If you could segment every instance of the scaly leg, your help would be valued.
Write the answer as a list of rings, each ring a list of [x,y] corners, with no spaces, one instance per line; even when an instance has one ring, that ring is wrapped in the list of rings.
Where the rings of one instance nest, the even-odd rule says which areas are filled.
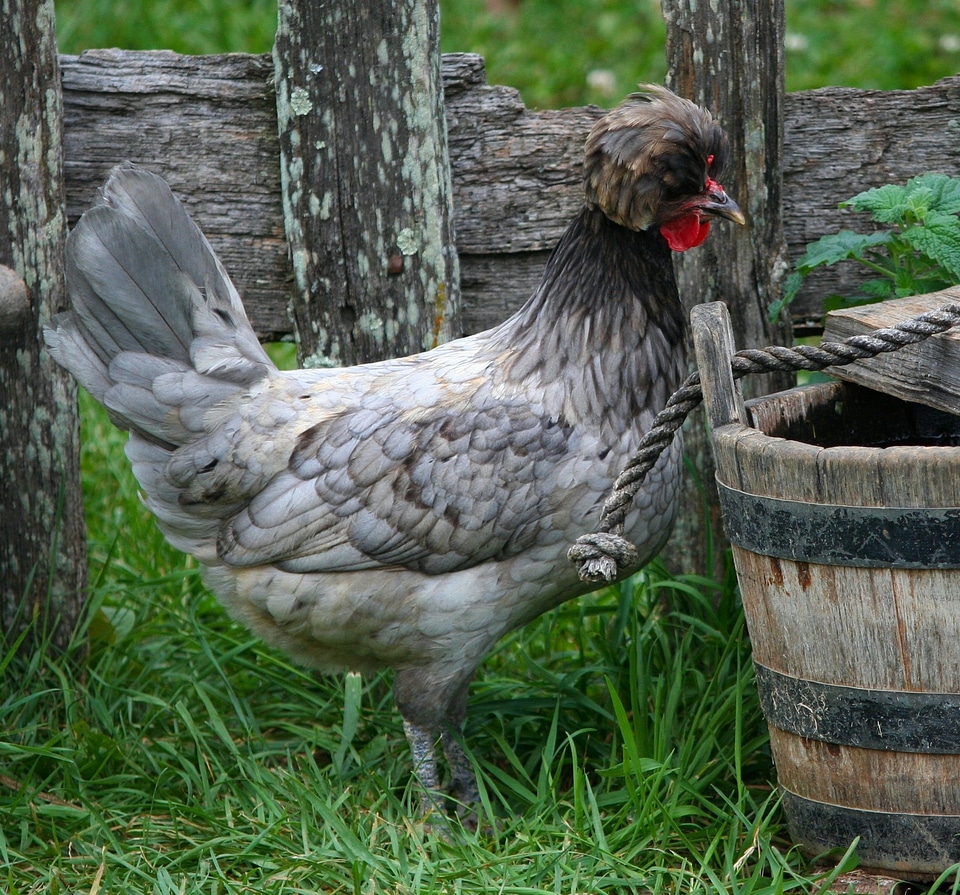
[[[463,723],[465,718],[470,678],[462,685],[451,700],[447,710],[441,735],[443,751],[449,767],[450,781],[447,792],[457,803],[457,813],[466,826],[476,829],[476,805],[479,800],[479,792],[473,766],[463,747]]]
[[[439,798],[440,785],[434,745],[436,734],[404,719],[403,723],[404,731],[410,747],[414,772],[423,789],[421,796],[421,815],[427,817],[437,810],[442,808]]]
[[[457,802],[457,812],[467,825],[471,817],[475,812],[475,806],[479,799],[479,792],[473,767],[463,748],[461,729],[447,728],[442,735],[442,747],[450,769],[450,782],[446,792]]]
[[[473,768],[463,749],[460,732],[465,715],[470,676],[451,687],[449,682],[445,697],[443,690],[429,684],[416,669],[399,671],[395,684],[397,703],[404,720],[404,729],[411,751],[415,774],[423,788],[422,801],[422,814],[427,817],[444,812],[444,807],[436,758],[435,745],[439,735],[450,772],[449,795],[458,801],[458,815],[469,825],[469,819],[479,795]]]

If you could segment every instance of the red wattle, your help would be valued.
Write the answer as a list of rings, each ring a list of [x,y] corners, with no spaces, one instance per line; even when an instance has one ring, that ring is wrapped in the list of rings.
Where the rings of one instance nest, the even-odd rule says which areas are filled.
[[[700,217],[698,213],[694,212],[661,225],[660,230],[672,251],[682,252],[699,245],[706,239],[710,228],[710,222]]]

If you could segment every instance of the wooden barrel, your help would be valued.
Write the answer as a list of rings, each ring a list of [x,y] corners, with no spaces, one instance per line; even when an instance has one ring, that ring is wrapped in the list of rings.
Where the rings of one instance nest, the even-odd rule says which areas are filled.
[[[733,398],[710,396],[717,475],[725,528],[732,544],[753,651],[759,688],[790,834],[810,854],[846,847],[859,836],[858,854],[866,866],[917,876],[937,874],[960,860],[960,445],[960,418],[841,382],[787,391],[743,405]]]

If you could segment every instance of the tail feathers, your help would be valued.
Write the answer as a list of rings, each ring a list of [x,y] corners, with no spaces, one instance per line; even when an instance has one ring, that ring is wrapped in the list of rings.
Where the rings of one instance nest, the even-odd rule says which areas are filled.
[[[100,203],[84,214],[67,241],[67,283],[73,309],[57,317],[45,335],[51,354],[106,406],[117,423],[174,446],[199,430],[204,412],[275,369],[257,340],[236,290],[208,242],[161,178],[127,163],[115,168],[103,189]]]
[[[102,356],[110,358],[120,351],[135,351],[187,361],[193,336],[192,305],[202,303],[199,286],[179,267],[176,261],[152,235],[108,205],[99,205],[86,212],[68,239],[66,255],[67,282],[73,309],[80,325],[94,340]]]
[[[63,366],[67,367],[77,380],[92,394],[102,401],[102,397],[111,384],[107,371],[107,361],[97,350],[97,343],[84,337],[71,314],[61,314],[54,318],[53,325],[45,327],[44,336],[46,346],[51,355]]]
[[[108,367],[109,384],[100,400],[113,417],[119,417],[127,427],[161,441],[171,448],[187,444],[205,433],[210,423],[208,413],[213,407],[226,403],[238,393],[238,387],[231,382],[196,372],[182,362],[123,351],[115,357]]]

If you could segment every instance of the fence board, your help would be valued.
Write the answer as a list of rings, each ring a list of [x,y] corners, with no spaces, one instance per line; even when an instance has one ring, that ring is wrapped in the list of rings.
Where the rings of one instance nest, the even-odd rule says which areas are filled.
[[[181,56],[165,51],[98,50],[62,58],[67,202],[71,221],[88,205],[109,167],[125,158],[145,164],[167,178],[209,236],[240,288],[259,334],[276,339],[291,331],[287,308],[292,277],[283,236],[272,59],[252,55]],[[482,58],[471,54],[446,54],[442,65],[452,169],[457,245],[460,256],[464,330],[471,333],[499,321],[525,299],[538,278],[547,253],[580,203],[580,153],[586,131],[601,113],[595,106],[536,112],[525,108],[516,90],[486,84]],[[934,170],[960,177],[960,79],[958,75],[917,90],[884,92],[834,88],[787,94],[785,103],[784,226],[789,253],[795,258],[809,240],[853,222],[835,206],[859,190]],[[852,273],[827,271],[814,277],[794,307],[795,322],[819,316],[818,296],[852,287]]]

